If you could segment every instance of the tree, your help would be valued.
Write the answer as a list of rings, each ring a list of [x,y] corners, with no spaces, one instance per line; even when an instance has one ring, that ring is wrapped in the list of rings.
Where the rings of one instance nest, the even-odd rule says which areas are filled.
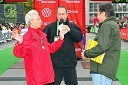
[[[33,0],[27,0],[27,2],[12,2],[8,4],[24,4],[24,14],[25,14],[30,10],[33,8]]]
[[[24,5],[24,12],[25,14],[30,10],[33,8],[33,0],[26,0],[29,2],[25,2]]]

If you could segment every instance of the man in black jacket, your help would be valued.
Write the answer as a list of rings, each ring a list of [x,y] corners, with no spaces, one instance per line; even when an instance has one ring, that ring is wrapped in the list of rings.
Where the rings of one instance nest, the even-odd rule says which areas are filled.
[[[57,38],[59,33],[57,32],[59,32],[58,27],[61,23],[62,25],[63,23],[62,28],[66,28],[67,29],[67,33],[65,35],[64,42],[62,46],[55,54],[51,55],[52,60],[55,74],[55,81],[54,85],[60,85],[63,78],[64,78],[65,84],[68,85],[77,85],[78,83],[77,78],[76,67],[77,63],[77,59],[75,51],[75,47],[74,42],[77,43],[81,41],[82,39],[82,33],[80,29],[77,25],[74,24],[69,22],[68,19],[68,14],[67,9],[63,6],[59,6],[57,10],[57,18],[56,22],[54,22],[46,26],[43,31],[44,32],[47,34],[48,41],[51,43],[55,41]]]

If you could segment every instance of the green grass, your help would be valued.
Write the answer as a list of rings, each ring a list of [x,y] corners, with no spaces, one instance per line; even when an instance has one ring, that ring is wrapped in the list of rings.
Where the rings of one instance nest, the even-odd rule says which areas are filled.
[[[13,65],[18,61],[21,59],[14,57],[13,52],[13,47],[9,47],[11,48],[7,48],[3,50],[0,50],[0,75],[3,74],[7,69],[8,71],[8,67],[9,68]]]
[[[117,72],[117,79],[120,81],[121,85],[128,85],[128,52],[123,50],[121,50],[121,53],[119,66]]]

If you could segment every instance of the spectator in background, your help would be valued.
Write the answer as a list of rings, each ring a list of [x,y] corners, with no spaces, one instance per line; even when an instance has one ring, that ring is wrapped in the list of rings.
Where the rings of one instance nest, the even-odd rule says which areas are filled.
[[[2,24],[0,24],[0,31],[2,31]]]
[[[94,14],[95,18],[94,16],[93,22],[94,28],[95,26],[98,27],[99,23],[99,19],[97,18],[97,14]]]
[[[81,53],[82,59],[85,60],[87,58],[95,58],[95,57],[100,55],[104,53],[105,53],[104,58],[102,64],[99,64],[91,60],[90,63],[90,72],[92,76],[92,81],[93,85],[112,85],[112,80],[116,80],[116,76],[118,65],[119,65],[120,53],[121,44],[120,31],[118,26],[116,20],[114,9],[111,3],[102,3],[104,4],[100,4],[99,6],[97,18],[99,19],[100,27],[99,25],[99,30],[94,40],[97,41],[98,44],[94,47],[92,49],[86,50]]]
[[[30,26],[25,25],[21,30],[21,35],[23,35],[28,31],[28,27]]]
[[[75,50],[75,44],[73,43],[77,43],[81,41],[82,39],[82,33],[79,27],[75,24],[69,22],[68,18],[68,14],[67,9],[63,6],[59,6],[57,9],[57,20],[54,22],[46,26],[43,31],[44,32],[47,34],[47,38],[50,43],[54,42],[57,39],[59,31],[58,28],[61,24],[62,28],[66,28],[67,30],[67,34],[65,34],[64,42],[61,48],[55,53],[51,55],[52,60],[54,68],[55,76],[55,81],[54,85],[60,85],[63,78],[64,78],[65,84],[68,85],[76,85],[78,84],[77,77],[76,68],[77,62],[77,58]]]
[[[120,30],[123,26],[120,20],[117,20],[117,23],[119,27]]]
[[[0,43],[3,42],[3,38],[2,31],[2,26],[1,28],[2,24],[0,24]]]
[[[97,33],[99,28],[99,21],[97,17],[97,14],[94,14],[95,17],[93,19],[93,26],[91,26],[90,32],[95,33]]]
[[[24,58],[25,67],[26,75],[27,85],[52,85],[48,83],[50,83],[54,82],[54,73],[52,64],[50,56],[50,53],[53,53],[59,49],[63,43],[64,35],[66,31],[64,28],[60,31],[59,36],[59,37],[58,41],[54,42],[51,44],[50,45],[47,41],[46,34],[42,32],[41,28],[40,30],[42,23],[42,21],[36,10],[31,10],[26,14],[25,18],[26,24],[29,26],[28,29],[27,33],[24,35],[23,36],[14,31],[12,33],[13,38],[17,40],[17,42],[15,46],[14,47],[13,52],[15,56],[20,58]]]
[[[125,28],[127,28],[127,25],[128,21],[126,17],[127,16],[124,17],[123,26]]]

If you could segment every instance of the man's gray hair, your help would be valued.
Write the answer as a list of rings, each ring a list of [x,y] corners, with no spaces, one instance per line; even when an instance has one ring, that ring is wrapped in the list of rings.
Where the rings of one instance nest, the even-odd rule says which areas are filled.
[[[25,19],[26,25],[30,25],[30,21],[34,19],[32,18],[34,18],[36,14],[37,14],[39,13],[35,10],[31,10],[26,14]]]

